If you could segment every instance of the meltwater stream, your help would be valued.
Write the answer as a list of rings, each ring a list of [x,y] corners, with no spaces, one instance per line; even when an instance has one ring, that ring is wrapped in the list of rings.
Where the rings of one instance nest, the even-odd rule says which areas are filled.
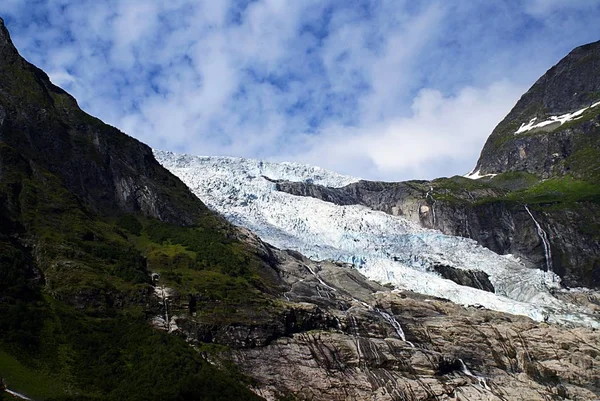
[[[25,400],[32,401],[31,398],[28,397],[24,395],[9,389],[5,389],[4,391],[14,396],[15,397]]]
[[[332,187],[341,187],[357,181],[357,178],[340,175],[317,167],[291,163],[273,163],[247,159],[222,157],[201,157],[154,151],[159,162],[182,180],[209,207],[225,216],[232,223],[249,228],[265,241],[279,248],[295,250],[314,260],[329,260],[351,263],[368,278],[384,283],[391,283],[397,288],[448,299],[460,305],[480,305],[489,309],[528,316],[539,321],[580,324],[600,328],[600,322],[584,308],[558,300],[551,292],[560,288],[560,278],[551,271],[528,268],[517,259],[509,255],[501,256],[467,238],[445,235],[436,230],[426,229],[411,221],[357,205],[341,206],[308,197],[297,196],[277,191],[273,180],[298,181]],[[435,264],[444,264],[460,269],[481,270],[488,274],[497,293],[492,293],[459,285],[443,278],[432,270]]]
[[[524,205],[525,209],[528,213],[535,225],[537,230],[537,233],[543,245],[545,257],[546,265],[546,270],[549,272],[553,272],[553,268],[552,259],[551,249],[550,245],[546,231],[542,229],[541,225],[538,222],[534,217],[527,205]]]

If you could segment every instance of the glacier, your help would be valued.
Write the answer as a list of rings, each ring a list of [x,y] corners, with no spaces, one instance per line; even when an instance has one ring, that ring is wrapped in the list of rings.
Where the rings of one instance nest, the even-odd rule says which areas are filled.
[[[446,235],[436,230],[428,229],[399,216],[394,216],[359,205],[341,206],[314,198],[297,196],[277,191],[275,181],[282,180],[311,183],[331,187],[341,187],[360,180],[355,177],[346,176],[317,167],[295,163],[279,163],[232,157],[194,156],[154,150],[155,156],[160,163],[178,177],[210,208],[220,213],[234,224],[250,229],[263,240],[279,248],[295,250],[314,260],[329,260],[353,264],[365,276],[382,284],[389,283],[399,290],[408,290],[427,295],[443,298],[464,306],[479,306],[498,311],[527,316],[535,320],[565,324],[571,323],[600,328],[599,318],[586,308],[557,299],[552,293],[561,291],[560,278],[552,272],[529,268],[511,255],[499,255],[467,238]],[[445,279],[431,269],[434,264],[444,264],[460,269],[481,270],[488,274],[497,293],[492,293],[461,285]]]

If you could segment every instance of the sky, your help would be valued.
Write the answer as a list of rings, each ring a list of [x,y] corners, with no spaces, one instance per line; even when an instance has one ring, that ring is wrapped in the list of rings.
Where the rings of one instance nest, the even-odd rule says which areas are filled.
[[[370,0],[119,0],[0,0],[0,12],[21,55],[48,73],[52,81],[72,94],[84,110],[155,148],[199,155],[223,155],[308,163],[363,178],[392,181],[462,175],[471,171],[488,136],[534,81],[575,47],[600,39],[600,0]]]

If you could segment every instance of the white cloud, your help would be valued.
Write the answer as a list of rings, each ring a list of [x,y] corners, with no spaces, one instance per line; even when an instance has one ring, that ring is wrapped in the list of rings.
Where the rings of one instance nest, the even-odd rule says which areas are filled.
[[[48,76],[53,84],[62,88],[69,88],[76,81],[75,77],[64,70],[59,70],[57,71],[48,72]]]
[[[190,0],[148,1],[36,0],[34,7],[26,1],[4,0],[0,6],[22,55],[51,74],[51,80],[70,91],[86,110],[156,148],[205,154],[220,154],[279,159],[286,158],[323,165],[342,172],[374,178],[403,179],[463,173],[472,167],[488,134],[533,81],[574,46],[599,37],[596,9],[587,2],[529,1],[520,6],[501,0],[451,3],[438,0],[419,2],[392,0],[347,2],[310,0],[304,1],[260,0],[247,2],[235,0],[197,1]]]
[[[483,142],[494,127],[506,114],[524,88],[502,80],[482,89],[466,87],[454,96],[445,96],[435,89],[422,89],[415,98],[411,107],[412,115],[403,118],[391,119],[377,125],[351,129],[343,127],[330,127],[318,138],[305,138],[306,153],[295,157],[299,160],[310,160],[314,163],[336,170],[344,169],[350,174],[370,178],[380,178],[391,180],[414,178],[434,178],[438,176],[466,173],[475,165],[475,157],[483,146]],[[454,169],[444,174],[442,168],[450,163]]]

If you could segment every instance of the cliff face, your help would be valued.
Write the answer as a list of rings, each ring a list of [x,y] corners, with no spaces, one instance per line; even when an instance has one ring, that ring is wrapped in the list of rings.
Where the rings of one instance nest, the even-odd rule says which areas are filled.
[[[149,147],[92,117],[81,110],[73,97],[52,84],[45,73],[21,58],[11,41],[4,24],[0,21],[0,142],[16,150],[25,158],[60,178],[67,189],[78,197],[96,212],[115,215],[139,211],[148,216],[175,223],[190,224],[206,210],[189,192],[186,187],[173,177],[156,162]]]
[[[597,104],[600,100],[600,40],[575,49],[542,76],[520,100],[505,118],[494,130],[488,139],[483,149],[475,171],[479,170],[481,174],[500,173],[510,171],[526,171],[543,178],[555,177],[569,174],[579,178],[598,178],[597,161],[600,154],[600,142],[598,132],[600,125],[600,108]],[[552,122],[552,116],[561,117],[587,108],[584,112],[563,124]],[[515,133],[534,119],[532,129]],[[543,121],[549,124],[539,126]]]

